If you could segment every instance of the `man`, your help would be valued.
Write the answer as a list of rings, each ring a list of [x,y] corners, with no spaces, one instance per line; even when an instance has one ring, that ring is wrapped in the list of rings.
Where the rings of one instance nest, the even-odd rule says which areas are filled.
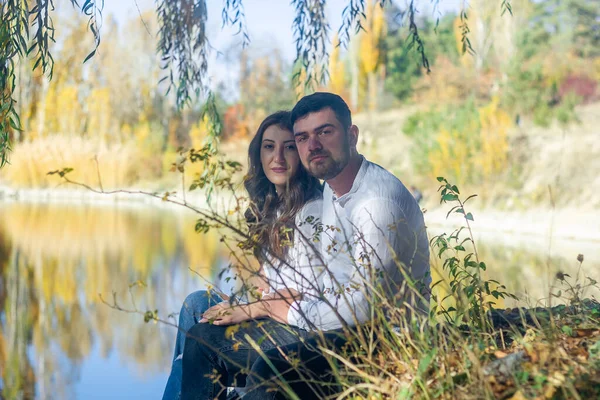
[[[247,376],[245,399],[279,399],[293,391],[300,399],[320,398],[339,389],[334,385],[313,383],[328,380],[329,363],[318,348],[328,347],[336,352],[347,342],[341,329],[354,329],[370,319],[375,292],[381,293],[393,305],[417,313],[426,309],[430,282],[428,241],[421,211],[409,190],[389,172],[365,159],[356,149],[359,131],[352,123],[350,110],[341,97],[330,93],[315,93],[301,99],[292,111],[292,120],[297,148],[303,165],[314,176],[325,181],[322,221],[323,231],[320,238],[321,254],[325,270],[319,283],[322,288],[321,296],[297,300],[281,299],[269,302],[268,312],[260,314],[301,329],[303,340],[268,348],[254,362]],[[198,374],[186,377],[186,370],[193,371],[200,360],[205,362],[212,360],[216,370],[225,363],[213,352],[207,357],[206,346],[195,345],[191,336],[187,341],[184,356],[184,395],[186,383],[198,378]],[[199,337],[205,333],[193,327],[189,335]],[[411,290],[416,282],[421,283],[422,292]],[[323,334],[306,334],[312,330]]]

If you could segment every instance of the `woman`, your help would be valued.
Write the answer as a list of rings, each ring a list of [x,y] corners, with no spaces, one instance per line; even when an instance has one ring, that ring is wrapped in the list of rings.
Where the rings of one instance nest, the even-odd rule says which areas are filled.
[[[307,253],[300,251],[300,236],[311,236],[311,231],[304,222],[310,216],[320,218],[321,194],[321,186],[317,179],[309,175],[300,162],[296,148],[288,111],[280,111],[269,116],[262,122],[250,144],[248,152],[249,170],[244,182],[251,204],[245,214],[255,255],[261,263],[263,279],[269,286],[261,288],[268,296],[296,296],[311,289],[311,283],[299,277],[299,272],[285,260],[302,258]],[[209,309],[211,322],[215,325],[237,323],[251,318],[255,307],[261,307],[258,303],[238,308],[224,316],[218,313],[220,304],[229,310],[230,301],[226,302],[214,293],[202,290],[191,294],[187,297],[181,309],[172,369],[162,400],[179,398],[181,389],[181,363],[187,331],[196,323],[209,321],[203,314]],[[296,234],[294,228],[303,225],[302,234]]]

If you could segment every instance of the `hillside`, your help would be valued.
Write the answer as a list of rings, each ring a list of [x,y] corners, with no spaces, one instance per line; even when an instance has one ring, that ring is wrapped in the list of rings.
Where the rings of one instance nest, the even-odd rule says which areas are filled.
[[[480,186],[462,187],[464,193],[478,193],[483,201],[479,204],[502,210],[524,210],[536,208],[575,208],[581,210],[599,210],[600,197],[595,193],[600,184],[600,102],[576,108],[579,122],[571,124],[563,129],[555,123],[547,129],[534,125],[527,117],[509,131],[509,167],[507,172]],[[354,120],[361,130],[360,151],[370,159],[391,170],[407,185],[416,184],[425,194],[425,207],[434,208],[438,197],[435,193],[438,186],[434,178],[416,174],[410,150],[414,142],[401,131],[406,118],[415,110],[407,109],[390,111],[372,115],[357,115]]]

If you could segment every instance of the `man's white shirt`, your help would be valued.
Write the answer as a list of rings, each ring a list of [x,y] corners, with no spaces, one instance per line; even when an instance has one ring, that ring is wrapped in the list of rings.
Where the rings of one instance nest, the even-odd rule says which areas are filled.
[[[428,291],[431,282],[429,262],[429,246],[422,213],[417,203],[410,192],[399,179],[383,168],[363,158],[359,171],[349,192],[338,198],[329,186],[325,183],[322,202],[314,201],[296,220],[302,233],[295,235],[293,250],[290,259],[292,268],[295,272],[295,288],[304,294],[303,300],[292,303],[288,315],[288,323],[304,329],[332,330],[340,328],[345,324],[353,326],[367,322],[371,317],[370,307],[374,288],[383,293],[395,307],[410,306],[422,310],[427,307]],[[407,288],[405,275],[420,284],[422,298],[415,296],[413,291]],[[319,213],[321,207],[319,230],[315,231],[314,223],[307,223],[305,218]]]

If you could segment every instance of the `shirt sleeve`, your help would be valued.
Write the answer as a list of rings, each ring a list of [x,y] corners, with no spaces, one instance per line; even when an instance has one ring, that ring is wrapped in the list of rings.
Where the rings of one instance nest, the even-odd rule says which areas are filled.
[[[319,299],[295,302],[288,313],[288,323],[304,329],[332,330],[340,328],[345,325],[352,326],[366,322],[370,319],[371,291],[375,285],[379,290],[396,295],[401,290],[405,274],[417,279],[422,278],[428,270],[429,248],[422,214],[418,208],[411,204],[405,204],[404,201],[394,202],[387,199],[373,199],[366,202],[356,210],[352,218],[355,235],[351,239],[351,265],[346,266],[351,272],[348,280],[344,282],[334,282],[334,290],[322,292]],[[408,209],[412,211],[409,215],[404,211]]]

